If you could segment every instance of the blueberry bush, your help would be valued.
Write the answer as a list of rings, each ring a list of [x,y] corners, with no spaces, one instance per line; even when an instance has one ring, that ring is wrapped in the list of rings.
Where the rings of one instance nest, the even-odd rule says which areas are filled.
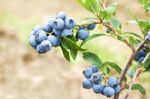
[[[137,90],[143,94],[145,94],[145,89],[140,84],[136,83],[135,84],[135,80],[143,73],[150,71],[150,19],[149,15],[150,7],[150,0],[137,0],[141,8],[143,8],[145,13],[145,19],[139,18],[132,14],[131,10],[129,8],[128,10],[133,19],[132,21],[129,21],[129,23],[135,23],[140,30],[141,30],[141,34],[131,32],[127,32],[123,31],[122,27],[122,23],[117,19],[115,15],[117,12],[118,3],[106,3],[106,0],[78,0],[81,5],[86,9],[94,15],[91,17],[85,18],[82,22],[78,23],[73,19],[69,17],[66,13],[62,11],[57,13],[57,14],[49,19],[46,23],[39,25],[35,26],[29,35],[29,43],[38,53],[42,54],[52,50],[53,47],[60,47],[65,59],[69,61],[75,60],[79,52],[83,55],[83,59],[92,64],[82,72],[85,78],[82,83],[83,88],[88,89],[92,89],[94,93],[103,95],[107,97],[112,97],[115,99],[119,99],[120,93],[127,89],[126,94],[124,99],[127,99],[131,90]],[[131,54],[125,67],[119,66],[115,63],[107,61],[103,63],[96,53],[90,52],[89,53],[88,48],[84,48],[83,45],[87,42],[91,40],[101,36],[108,36],[118,40],[124,43],[132,50],[132,54]],[[100,29],[101,33],[93,34],[90,32],[95,29],[98,24],[104,27]],[[113,72],[112,74],[112,69],[121,76],[116,77]]]

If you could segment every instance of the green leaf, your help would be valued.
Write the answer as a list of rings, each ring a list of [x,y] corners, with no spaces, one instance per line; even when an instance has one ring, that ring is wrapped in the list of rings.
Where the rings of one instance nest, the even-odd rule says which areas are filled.
[[[139,4],[143,7],[146,12],[150,11],[150,0],[138,0]]]
[[[105,67],[101,69],[104,74],[106,75],[110,74],[110,68],[109,67]]]
[[[133,32],[123,32],[122,35],[126,35],[135,37],[139,39],[143,39],[141,36]]]
[[[75,60],[77,56],[78,52],[78,50],[70,50],[70,53],[73,59]]]
[[[148,53],[146,57],[144,58],[146,58],[144,64],[143,63],[146,73],[147,71],[150,72],[150,53]]]
[[[96,54],[89,52],[84,52],[83,55],[84,60],[85,60],[91,63],[96,65],[100,68],[102,65],[102,63],[100,59]]]
[[[137,70],[130,69],[130,71],[129,69],[127,73],[130,78],[133,78],[136,71]]]
[[[79,3],[85,8],[89,11],[93,13],[98,13],[100,11],[101,7],[99,4],[100,4],[100,0],[78,0]]]
[[[133,37],[132,36],[128,36],[128,40],[131,45],[136,46],[139,44],[139,41]]]
[[[104,19],[107,20],[111,19],[113,15],[114,16],[115,15],[117,8],[117,3],[116,3],[109,5],[109,6],[102,10],[101,10],[100,14],[102,15],[100,16],[104,21]]]
[[[142,32],[144,36],[146,36],[150,28],[150,18],[148,19],[143,20],[145,19],[137,19],[138,26],[140,27],[141,31]]]
[[[112,18],[111,21],[112,27],[116,29],[121,29],[122,27],[121,22],[120,24],[119,20]]]
[[[64,45],[65,45],[70,49],[74,50],[85,51],[87,49],[84,49],[77,45],[75,41],[73,41],[70,39],[66,37],[62,37],[61,43]]]
[[[82,46],[87,42],[93,39],[101,36],[105,36],[107,34],[94,34],[92,35],[82,42],[80,46]]]
[[[134,33],[130,32],[125,32],[120,35],[123,41],[124,40],[126,39],[131,45],[136,47],[141,41],[142,39],[143,41],[142,37],[141,37],[138,35]]]
[[[105,62],[105,64],[104,62],[102,66],[106,67],[110,67],[114,69],[119,73],[121,73],[122,69],[120,68],[121,67],[116,64],[112,62]]]
[[[133,84],[132,89],[133,90],[137,90],[143,94],[145,95],[146,92],[145,91],[144,87],[142,85],[138,84]]]
[[[66,60],[70,61],[70,58],[69,51],[67,51],[61,44],[61,48],[64,56]]]

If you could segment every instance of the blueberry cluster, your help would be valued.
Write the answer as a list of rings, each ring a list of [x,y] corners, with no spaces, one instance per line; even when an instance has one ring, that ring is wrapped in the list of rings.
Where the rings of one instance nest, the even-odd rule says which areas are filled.
[[[147,54],[149,50],[147,47],[144,47],[140,50],[139,50],[135,57],[135,61],[139,62],[140,63],[143,61]]]
[[[101,75],[96,65],[93,65],[91,66],[85,70],[84,69],[83,73],[86,79],[82,82],[82,84],[83,88],[87,89],[91,89],[92,88],[94,92],[94,93],[99,94],[106,95],[104,96],[111,97],[115,94],[119,93],[121,89],[119,83],[118,79],[115,77],[110,77],[108,80],[107,84],[105,84],[102,82],[104,79],[102,73]]]
[[[95,29],[96,25],[97,24],[92,23],[94,24],[89,24],[84,26],[80,26],[79,29],[78,34],[77,34],[79,39],[82,40],[84,40],[88,38],[89,36],[89,30],[91,30]],[[89,21],[92,22],[94,21]]]
[[[32,31],[29,36],[29,41],[30,45],[40,53],[44,53],[48,51],[53,47],[55,47],[59,46],[61,42],[60,40],[61,36],[71,36],[73,34],[72,30],[75,26],[76,25],[74,20],[68,17],[67,16],[65,12],[60,12],[58,13],[57,13],[55,17],[50,19],[50,20],[42,25],[36,26]]]

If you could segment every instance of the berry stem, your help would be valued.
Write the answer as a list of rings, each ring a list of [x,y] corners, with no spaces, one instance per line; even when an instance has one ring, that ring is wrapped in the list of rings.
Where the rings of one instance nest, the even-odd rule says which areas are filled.
[[[141,70],[138,68],[135,73],[133,79],[132,79],[128,89],[124,99],[127,99],[129,96],[129,94],[131,90],[135,80],[136,80],[136,79],[138,75]]]
[[[129,59],[129,60],[126,65],[124,69],[121,74],[120,79],[120,86],[122,86],[122,84],[125,78],[127,72],[130,67],[131,67],[132,63],[133,62],[135,57],[139,50],[143,47],[147,40],[146,38],[140,45],[137,49],[136,51],[132,51],[132,53]],[[115,95],[113,99],[119,99],[119,97],[120,93],[119,93]]]

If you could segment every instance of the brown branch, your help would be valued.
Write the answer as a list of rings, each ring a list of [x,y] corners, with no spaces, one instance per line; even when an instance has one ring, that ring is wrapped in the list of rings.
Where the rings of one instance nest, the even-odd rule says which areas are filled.
[[[119,37],[120,37],[120,33],[116,32],[116,30],[112,28],[112,27],[109,22],[107,25],[106,23],[102,22],[104,26],[108,28],[115,34]],[[132,51],[135,52],[135,48],[131,45],[129,43],[127,40],[123,40],[124,43],[130,48],[131,48]]]
[[[128,62],[127,63],[127,64],[122,72],[119,80],[120,82],[120,86],[122,86],[123,81],[125,78],[127,72],[130,67],[131,66],[134,59],[139,50],[143,47],[147,40],[144,40],[141,44],[134,53],[133,51],[132,54],[130,57]],[[113,99],[118,99],[120,94],[121,93],[119,93],[115,95]]]

